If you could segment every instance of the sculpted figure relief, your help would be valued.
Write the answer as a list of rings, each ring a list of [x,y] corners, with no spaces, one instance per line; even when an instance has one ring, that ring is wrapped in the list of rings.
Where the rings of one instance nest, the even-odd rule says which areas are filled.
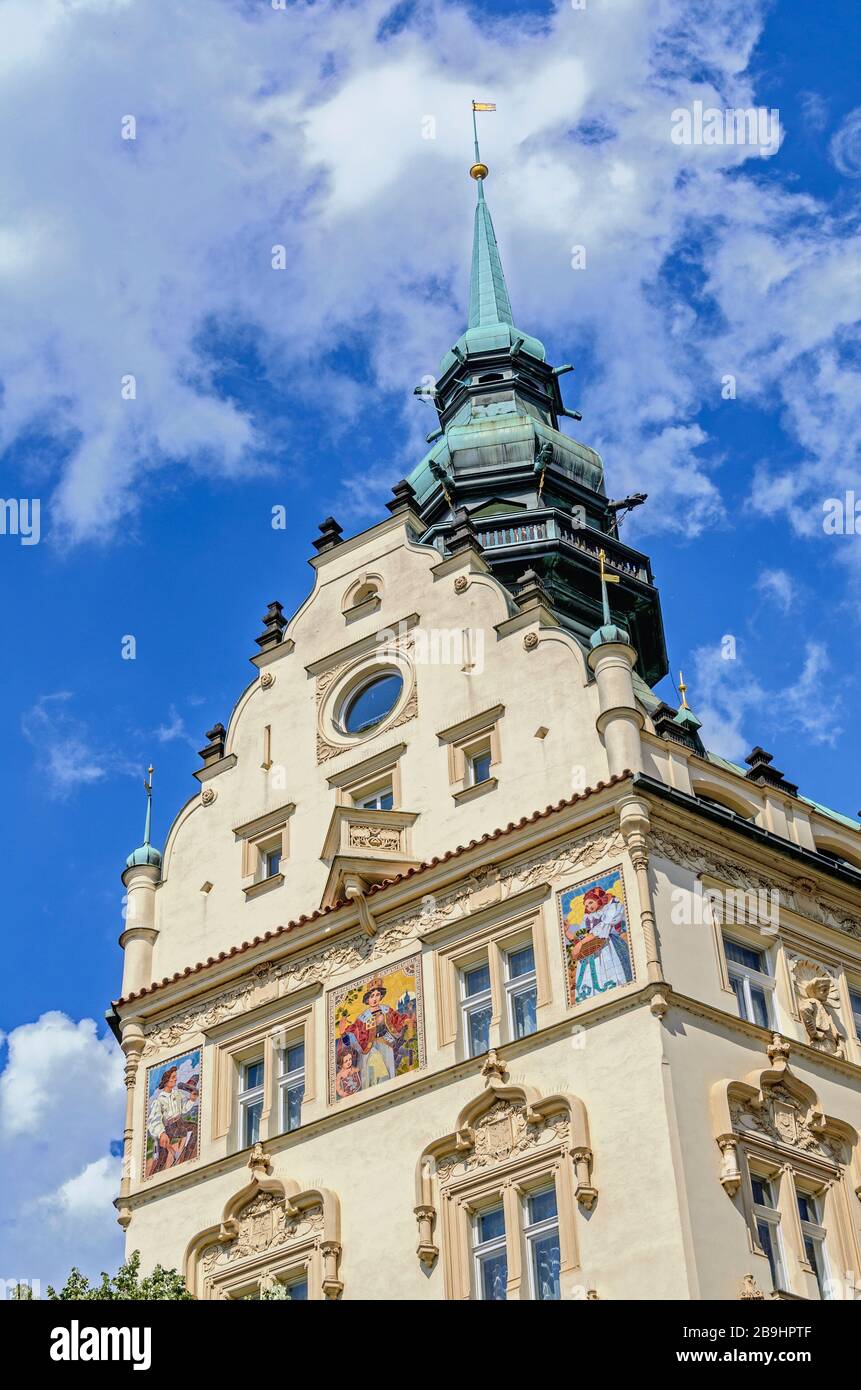
[[[836,981],[826,968],[810,960],[797,960],[793,963],[792,970],[798,1001],[799,1014],[811,1046],[830,1055],[844,1057],[845,1051],[842,1035],[835,1021],[834,1013],[839,1003]]]

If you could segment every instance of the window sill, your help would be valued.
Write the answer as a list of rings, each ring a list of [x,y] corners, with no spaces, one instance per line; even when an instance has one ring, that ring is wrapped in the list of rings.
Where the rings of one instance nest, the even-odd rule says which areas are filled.
[[[480,782],[466,786],[453,794],[453,800],[458,804],[470,801],[486,793],[496,789],[498,785],[497,777],[492,777]]]
[[[244,887],[243,891],[247,900],[257,897],[272,889],[281,885],[284,881],[284,874],[279,872],[279,873]]]

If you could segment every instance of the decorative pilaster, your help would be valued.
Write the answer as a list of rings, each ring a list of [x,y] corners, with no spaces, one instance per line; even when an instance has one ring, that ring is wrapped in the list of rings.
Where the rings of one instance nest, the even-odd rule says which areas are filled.
[[[418,1225],[418,1237],[417,1254],[421,1263],[428,1268],[432,1266],[438,1257],[440,1251],[434,1241],[434,1232],[436,1220],[436,1211],[433,1205],[420,1204],[413,1209]]]
[[[726,1135],[718,1138],[718,1143],[721,1155],[720,1182],[730,1197],[734,1197],[738,1191],[741,1183],[741,1174],[738,1161],[738,1143],[735,1136]]]
[[[646,805],[634,798],[623,803],[620,814],[620,826],[637,880],[638,894],[640,905],[640,924],[645,948],[647,979],[649,983],[664,984],[649,872],[648,847],[647,835],[650,829],[650,822]],[[651,1002],[652,1013],[662,1018],[668,1006],[664,996],[656,992]]]
[[[117,1204],[119,1225],[126,1231],[131,1221],[132,1215],[126,1199],[131,1191],[132,1173],[136,1081],[145,1039],[142,1024],[128,1019],[123,1025],[121,1046],[125,1056],[124,1078],[126,1089],[126,1105],[123,1138],[123,1154],[120,1192]]]

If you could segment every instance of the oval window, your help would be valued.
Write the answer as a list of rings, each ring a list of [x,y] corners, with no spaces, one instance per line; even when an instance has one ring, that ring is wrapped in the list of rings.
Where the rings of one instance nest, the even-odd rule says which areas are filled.
[[[377,676],[363,685],[349,700],[346,706],[343,718],[343,727],[347,733],[354,734],[364,731],[382,721],[391,711],[397,702],[403,687],[403,678],[398,672],[388,672]]]

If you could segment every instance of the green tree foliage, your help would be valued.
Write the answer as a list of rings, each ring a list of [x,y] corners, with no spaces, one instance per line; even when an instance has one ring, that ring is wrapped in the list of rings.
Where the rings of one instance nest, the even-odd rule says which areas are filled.
[[[140,1254],[136,1250],[112,1278],[103,1271],[99,1283],[93,1286],[77,1268],[73,1268],[60,1291],[48,1285],[47,1294],[48,1300],[61,1301],[95,1300],[100,1301],[190,1301],[194,1298],[187,1290],[181,1275],[175,1269],[166,1270],[158,1264],[147,1277],[140,1278]]]

